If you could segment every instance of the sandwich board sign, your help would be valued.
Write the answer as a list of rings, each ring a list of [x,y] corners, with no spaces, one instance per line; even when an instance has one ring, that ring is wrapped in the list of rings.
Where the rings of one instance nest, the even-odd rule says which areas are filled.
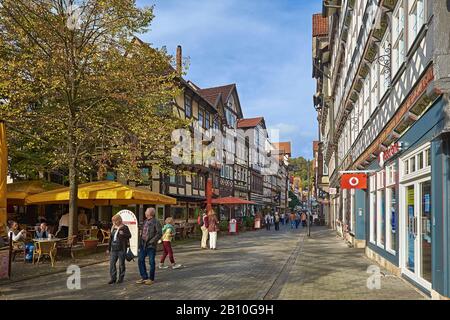
[[[130,248],[135,257],[136,256],[138,255],[138,224],[137,219],[135,215],[132,211],[128,210],[122,210],[117,213],[121,216],[124,225],[127,225],[130,231],[131,235],[130,244]]]

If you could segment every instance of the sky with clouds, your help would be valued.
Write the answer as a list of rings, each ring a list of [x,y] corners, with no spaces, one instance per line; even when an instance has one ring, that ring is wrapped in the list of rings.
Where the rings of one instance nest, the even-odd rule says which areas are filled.
[[[136,0],[139,6],[155,6],[154,12],[155,18],[148,33],[140,36],[143,41],[150,43],[157,47],[166,46],[169,54],[175,54],[177,44],[183,47],[183,56],[188,57],[190,65],[185,78],[203,88],[236,83],[244,117],[264,116],[268,128],[280,129],[280,141],[292,141],[293,156],[312,157],[312,142],[317,136],[317,116],[312,103],[312,96],[315,90],[315,83],[312,78],[311,55],[312,14],[321,11],[321,0]]]

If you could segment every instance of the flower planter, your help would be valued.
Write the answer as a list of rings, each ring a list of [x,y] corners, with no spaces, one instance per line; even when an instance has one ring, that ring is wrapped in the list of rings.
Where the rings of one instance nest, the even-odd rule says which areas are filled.
[[[94,239],[96,240],[83,240],[84,247],[87,248],[96,248],[98,244],[98,239]]]

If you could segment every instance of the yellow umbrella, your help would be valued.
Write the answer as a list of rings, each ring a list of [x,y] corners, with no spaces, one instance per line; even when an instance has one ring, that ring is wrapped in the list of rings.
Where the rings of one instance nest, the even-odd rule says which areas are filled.
[[[78,193],[79,205],[82,206],[92,207],[96,205],[117,205],[140,204],[176,204],[176,199],[171,197],[167,196],[142,188],[134,187],[111,181],[97,181],[78,185]],[[69,188],[66,187],[26,197],[26,204],[56,204],[69,202]]]
[[[8,163],[6,135],[6,130],[4,121],[0,121],[0,226],[6,226],[7,214],[6,186],[7,182],[7,175]]]
[[[33,181],[22,181],[11,183],[7,185],[7,196],[8,204],[17,205],[25,205],[25,198],[30,195],[36,194],[51,190],[58,189],[64,186],[58,184],[46,181],[40,180],[35,180]]]

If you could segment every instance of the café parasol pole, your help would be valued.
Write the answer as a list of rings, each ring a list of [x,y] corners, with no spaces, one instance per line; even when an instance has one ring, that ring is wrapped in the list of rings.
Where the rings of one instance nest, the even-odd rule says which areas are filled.
[[[7,177],[8,163],[6,134],[6,129],[4,121],[0,120],[0,225],[6,226],[7,216],[7,195],[6,197],[7,189]]]

